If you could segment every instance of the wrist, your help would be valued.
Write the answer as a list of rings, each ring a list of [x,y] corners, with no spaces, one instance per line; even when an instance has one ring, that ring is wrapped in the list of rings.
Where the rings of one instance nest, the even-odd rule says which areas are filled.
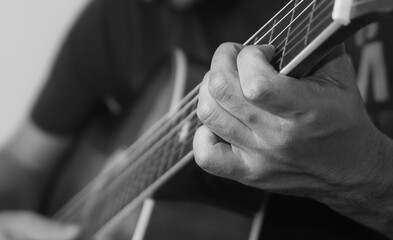
[[[33,171],[22,166],[16,161],[10,157],[3,151],[0,154],[0,209],[26,209],[35,210],[38,206],[41,196],[44,184],[44,177],[39,173]]]
[[[357,175],[352,178],[354,181],[345,183],[333,192],[324,198],[319,200],[325,203],[333,209],[346,216],[358,222],[393,238],[393,190],[392,186],[393,180],[393,142],[374,128],[366,138],[361,150],[355,155],[358,159],[351,159],[358,163],[359,168],[353,171]]]

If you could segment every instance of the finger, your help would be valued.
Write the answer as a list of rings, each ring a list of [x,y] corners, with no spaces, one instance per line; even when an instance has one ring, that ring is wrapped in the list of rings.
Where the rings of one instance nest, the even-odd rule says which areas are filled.
[[[8,234],[13,236],[17,239],[21,239],[60,240],[67,240],[76,239],[80,231],[80,230],[77,226],[61,224],[52,220],[47,219],[38,215],[32,213],[22,212],[16,213],[2,214],[0,218],[0,222],[3,228]]]
[[[233,180],[240,179],[241,176],[244,176],[247,171],[246,165],[239,157],[234,154],[233,149],[229,144],[223,142],[212,132],[205,126],[201,126],[196,132],[194,138],[193,146],[195,161],[201,168],[210,173],[218,176],[233,179]]]
[[[208,84],[208,90],[211,96],[221,108],[250,128],[256,125],[260,126],[263,122],[272,117],[270,113],[261,112],[261,109],[256,107],[245,99],[242,92],[237,71],[236,61],[238,53],[241,49],[235,45],[229,44],[222,44],[217,50],[213,58],[210,72],[206,77]]]
[[[211,69],[218,68],[224,68],[234,74],[237,74],[237,65],[236,58],[239,53],[244,47],[245,46],[235,43],[223,43],[218,47],[213,56],[211,64]]]
[[[246,99],[251,103],[269,112],[277,115],[286,114],[291,110],[300,111],[307,108],[310,103],[310,96],[304,94],[310,90],[308,90],[309,86],[308,82],[296,79],[279,74],[270,63],[271,60],[274,54],[274,47],[267,45],[263,45],[259,46],[248,46],[240,52],[237,59],[239,76],[240,80],[241,88]]]
[[[208,91],[208,86],[209,74],[207,74],[201,84],[200,89],[199,96],[199,100],[197,108],[197,114],[202,123],[206,126],[213,132],[224,140],[239,147],[247,146],[252,145],[253,136],[252,132],[246,125],[224,110],[212,97]]]

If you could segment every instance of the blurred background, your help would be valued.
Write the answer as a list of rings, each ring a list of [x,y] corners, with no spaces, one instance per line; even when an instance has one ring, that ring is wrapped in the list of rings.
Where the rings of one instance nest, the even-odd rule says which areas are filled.
[[[0,147],[9,136],[18,126],[28,111],[47,74],[59,45],[73,20],[87,2],[89,0],[4,0],[0,0],[0,112]]]

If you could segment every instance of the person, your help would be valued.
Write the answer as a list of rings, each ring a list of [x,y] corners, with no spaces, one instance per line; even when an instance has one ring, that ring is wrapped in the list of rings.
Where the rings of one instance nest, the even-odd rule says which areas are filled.
[[[195,1],[191,0],[173,0],[168,2],[131,0],[94,0],[88,7],[76,23],[63,45],[48,81],[35,105],[29,118],[1,153],[0,172],[0,190],[1,207],[8,210],[0,214],[0,236],[6,239],[21,239],[29,237],[35,239],[74,239],[78,233],[78,228],[50,221],[33,213],[19,210],[23,209],[32,210],[37,209],[48,182],[60,159],[87,125],[98,118],[122,118],[124,109],[134,108],[148,84],[146,77],[150,71],[170,53],[175,46],[183,49],[190,59],[207,64],[218,45],[226,41],[242,42],[272,16],[268,14],[260,14],[261,10],[272,13],[278,11],[286,1],[262,2],[252,2],[236,0]],[[258,144],[249,141],[250,131],[242,125],[242,131],[233,132],[240,141],[226,135],[221,123],[229,121],[239,126],[236,118],[231,117],[233,112],[224,107],[228,103],[220,101],[210,85],[224,73],[233,73],[234,59],[240,54],[243,63],[252,57],[261,66],[264,79],[272,77],[283,83],[282,88],[285,97],[295,97],[305,85],[294,80],[290,87],[298,91],[291,93],[286,89],[290,79],[279,75],[268,66],[273,49],[267,46],[244,48],[238,45],[226,44],[219,48],[214,56],[210,75],[206,76],[201,89],[198,113],[205,125],[198,132],[195,138],[195,153],[197,162],[208,171],[223,176],[229,177],[260,188],[313,197],[377,230],[382,230],[364,219],[374,220],[375,216],[370,213],[371,208],[355,205],[350,197],[356,196],[359,203],[372,203],[363,200],[365,192],[343,191],[353,186],[339,179],[357,172],[362,174],[356,180],[365,180],[364,165],[358,166],[351,172],[352,165],[347,160],[350,154],[358,156],[360,152],[348,152],[352,149],[345,140],[352,140],[355,135],[360,139],[356,146],[365,152],[367,156],[356,158],[356,162],[364,164],[375,152],[360,143],[361,140],[384,139],[383,143],[389,145],[389,141],[384,138],[370,124],[350,76],[346,71],[333,75],[340,87],[326,89],[322,88],[310,93],[323,97],[321,101],[299,102],[264,94],[262,98],[250,92],[249,99],[229,99],[239,100],[255,111],[253,128],[262,124],[259,134],[252,135]],[[293,158],[302,157],[304,165],[293,167],[291,174],[273,175],[274,171],[265,169],[267,155],[277,165],[279,160],[287,161],[285,167],[294,164]],[[217,159],[213,159],[212,150],[229,150],[229,144],[220,142],[212,132],[223,138],[243,157],[244,162],[234,159],[230,151],[218,151]],[[208,115],[216,111],[216,107],[223,108],[231,114],[215,122]],[[281,132],[291,139],[281,137],[277,140],[277,118],[289,124]],[[356,130],[347,117],[353,120],[356,116],[360,117],[358,130],[368,129],[371,135]],[[323,154],[333,161],[328,169],[322,164],[327,162],[310,154]],[[336,62],[328,63],[324,69],[331,71],[336,65],[345,66],[342,58]],[[322,140],[330,147],[337,146],[341,151],[348,146],[347,156],[324,146]],[[300,183],[296,186],[271,181],[278,178],[289,180],[284,175],[290,177],[289,183]],[[359,218],[340,210],[344,206],[346,211],[364,210]],[[245,67],[244,74],[254,73],[259,68],[254,65]],[[333,124],[332,113],[343,118],[339,126]],[[347,113],[353,112],[353,105],[356,110],[353,115],[340,116],[336,110],[343,109]],[[243,151],[244,144],[256,147],[255,152]],[[307,177],[297,168],[310,166]],[[231,85],[238,95],[246,88]],[[251,164],[256,164],[254,173],[244,171]],[[334,131],[344,127],[350,130],[340,135]],[[308,135],[299,135],[300,126],[306,128]],[[342,167],[339,163],[348,163],[347,168],[338,170],[333,167]],[[285,101],[290,103],[291,109],[281,108]],[[231,156],[225,160],[229,165],[214,164],[223,162],[223,156]],[[341,190],[346,195],[340,195],[341,200],[333,194]],[[310,152],[299,152],[304,143]],[[315,144],[306,137],[320,137]],[[371,184],[366,187],[378,192],[378,188]],[[326,131],[316,132],[308,124]],[[307,164],[310,158],[321,165]],[[342,91],[337,93],[341,86],[341,80],[346,82]],[[330,129],[319,128],[325,124],[332,124]],[[300,140],[295,147],[291,140]],[[305,178],[295,182],[297,175]],[[377,143],[371,142],[373,146],[383,147]],[[325,103],[320,110],[318,103]],[[247,79],[245,74],[239,81]],[[228,86],[226,82],[215,82]],[[310,184],[317,184],[310,190]],[[268,95],[269,103],[264,103]],[[327,117],[323,122],[319,117]],[[297,107],[304,107],[302,112]],[[335,94],[332,100],[330,93]],[[262,138],[261,134],[270,138]],[[319,177],[315,183],[315,175]]]

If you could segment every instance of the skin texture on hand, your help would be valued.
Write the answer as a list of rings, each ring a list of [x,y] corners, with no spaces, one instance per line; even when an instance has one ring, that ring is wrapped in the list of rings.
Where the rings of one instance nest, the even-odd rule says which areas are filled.
[[[211,69],[206,75],[201,85],[197,112],[198,116],[204,125],[197,130],[194,140],[194,153],[197,164],[210,173],[235,180],[254,187],[280,193],[310,197],[326,204],[343,214],[389,235],[389,231],[393,217],[393,194],[390,189],[392,179],[390,158],[393,147],[391,142],[374,127],[367,114],[346,57],[338,50],[321,64],[308,78],[296,79],[281,75],[271,66],[270,62],[274,54],[274,48],[270,46],[244,46],[227,42],[218,48],[212,60]]]
[[[0,215],[0,240],[23,240],[27,239],[38,240],[71,240],[76,239],[78,235],[80,230],[75,226],[67,225],[63,225],[40,216],[32,213],[26,212],[2,212]]]

